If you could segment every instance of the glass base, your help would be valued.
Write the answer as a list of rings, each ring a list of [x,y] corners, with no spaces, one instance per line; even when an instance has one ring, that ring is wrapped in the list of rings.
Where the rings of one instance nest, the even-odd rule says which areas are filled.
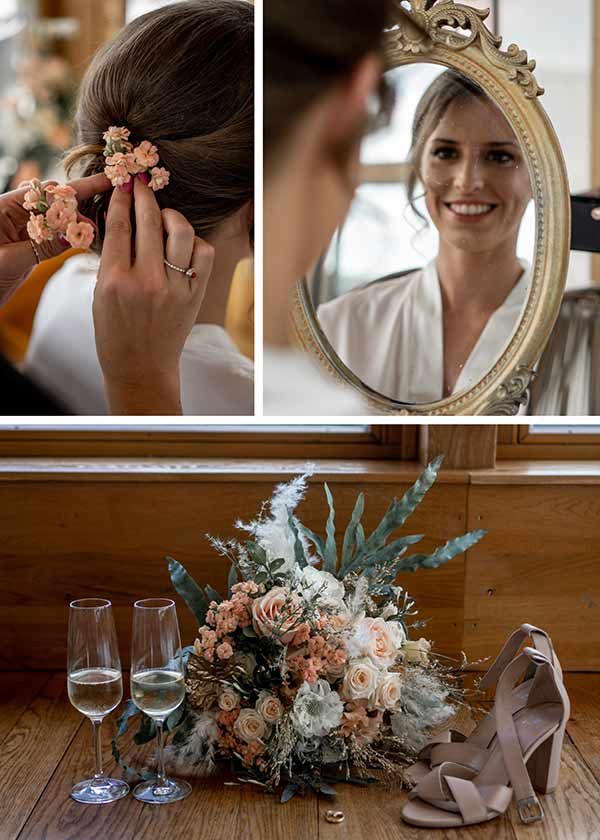
[[[178,801],[188,796],[192,790],[191,786],[188,782],[181,780],[167,779],[163,785],[157,787],[157,779],[141,783],[136,786],[133,791],[133,796],[140,801],[155,804],[164,804]]]
[[[70,794],[71,798],[80,803],[87,804],[103,804],[116,801],[126,796],[129,792],[129,785],[123,781],[109,778],[105,778],[100,781],[93,779],[83,781],[75,785],[72,789]]]

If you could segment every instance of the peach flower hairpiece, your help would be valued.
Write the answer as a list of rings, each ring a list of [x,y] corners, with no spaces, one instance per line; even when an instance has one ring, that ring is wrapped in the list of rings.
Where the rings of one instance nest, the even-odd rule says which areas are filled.
[[[121,187],[130,182],[132,177],[145,172],[149,172],[150,178],[149,186],[155,191],[162,189],[169,183],[170,177],[169,171],[157,165],[159,161],[158,149],[150,142],[145,140],[135,147],[129,142],[130,132],[126,127],[111,126],[103,135],[106,146],[104,153],[106,159],[105,174],[114,187]]]
[[[27,183],[29,190],[25,193],[23,206],[25,210],[30,211],[30,217],[26,228],[31,240],[38,244],[58,238],[66,240],[73,248],[89,248],[94,239],[95,233],[93,226],[87,222],[78,222],[76,191],[71,186],[50,184],[44,186],[37,178]]]

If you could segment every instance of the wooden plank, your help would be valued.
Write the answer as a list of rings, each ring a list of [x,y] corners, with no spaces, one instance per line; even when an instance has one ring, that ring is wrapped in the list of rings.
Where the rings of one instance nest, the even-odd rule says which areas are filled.
[[[470,469],[493,468],[496,462],[497,426],[492,424],[480,425],[436,425],[430,424],[422,427],[421,442],[421,458],[422,462],[430,461],[439,454],[444,453],[446,457],[443,466],[447,469]]]
[[[0,788],[2,795],[0,802],[0,823],[3,838],[10,840],[17,835],[43,791],[82,722],[82,717],[69,703],[67,697],[66,679],[64,673],[53,675],[38,695],[26,708],[2,743],[0,754]]]
[[[594,486],[505,486],[501,487],[471,485],[469,495],[469,528],[489,528],[489,534],[468,553],[466,572],[464,645],[470,659],[494,656],[501,642],[524,621],[543,627],[552,637],[563,667],[568,670],[600,671],[600,570],[597,547],[600,543],[600,495]]]
[[[0,697],[3,698],[0,707],[0,746],[24,712],[24,708],[30,704],[51,677],[50,673],[40,672],[0,672]]]
[[[587,486],[600,484],[600,460],[582,461],[507,461],[499,462],[496,469],[473,472],[471,476],[471,483],[478,485],[482,484],[491,485],[564,485]]]
[[[238,517],[246,521],[258,513],[262,500],[270,496],[274,487],[269,481],[188,483],[180,475],[178,482],[153,484],[131,479],[126,483],[77,482],[0,485],[0,531],[3,535],[0,557],[0,636],[5,640],[0,650],[0,668],[64,668],[68,602],[77,597],[108,597],[113,601],[124,667],[129,662],[131,603],[142,596],[173,596],[164,556],[177,557],[200,582],[224,588],[229,565],[213,550],[204,537],[206,530],[223,537],[241,535],[232,525]],[[443,568],[405,576],[401,582],[418,601],[421,619],[431,618],[425,633],[438,641],[441,653],[456,653],[462,646],[464,559],[460,556]],[[464,532],[466,525],[466,485],[442,483],[433,488],[402,532],[428,535],[416,549],[427,551]],[[408,487],[406,481],[365,486],[354,474],[351,482],[333,476],[330,485],[336,501],[338,537],[340,541],[359,490],[368,491],[364,525],[368,531],[376,527],[392,496],[402,494]],[[312,485],[298,513],[308,526],[322,533],[328,512],[322,487]],[[192,642],[197,629],[182,600],[176,599],[184,642]]]
[[[76,840],[89,837],[117,837],[121,840],[138,840],[165,836],[173,840],[195,837],[207,837],[211,840],[262,840],[273,837],[302,840],[361,840],[434,840],[442,836],[439,832],[413,828],[403,823],[400,814],[408,793],[383,783],[366,789],[339,784],[336,799],[295,798],[284,806],[251,785],[235,788],[223,786],[224,775],[192,780],[194,791],[189,798],[168,808],[152,808],[137,802],[131,795],[117,803],[100,808],[81,806],[69,799],[70,786],[89,774],[92,761],[89,725],[80,728],[39,799],[35,788],[28,782],[19,789],[27,794],[25,808],[32,813],[18,836],[19,840]],[[600,835],[600,786],[578,748],[578,741],[587,739],[588,731],[580,728],[583,717],[592,728],[599,715],[596,702],[600,675],[568,675],[566,680],[574,711],[569,729],[575,742],[568,738],[564,748],[560,785],[555,793],[542,797],[546,818],[542,823],[525,827],[519,820],[513,802],[506,816],[478,826],[443,832],[443,840],[516,840],[526,836],[531,840],[596,840]],[[135,766],[152,764],[153,745],[131,747],[132,731],[125,740],[122,753]],[[106,721],[103,741],[107,773],[120,775],[109,756],[109,740],[116,718],[116,713]],[[345,813],[345,822],[333,826],[325,821],[325,811],[332,807]],[[26,772],[30,775],[39,760],[38,751],[27,752]],[[588,758],[599,755],[597,737],[587,740]],[[14,840],[18,835],[3,823],[2,840]],[[52,710],[40,710],[42,721],[49,725]],[[468,725],[463,712],[457,725],[466,731]],[[64,711],[69,703],[63,695],[60,701]],[[62,734],[58,731],[52,741],[60,741]]]
[[[600,693],[600,674],[567,674],[565,680],[565,684],[571,698],[572,708],[571,718],[567,728],[571,739],[598,783],[600,783],[600,705],[599,701]]]
[[[229,840],[262,840],[273,837],[288,837],[297,840],[314,840],[318,835],[316,798],[310,797],[296,799],[287,806],[279,806],[276,799],[251,785],[233,787],[224,785],[224,780],[232,777],[220,775],[199,778],[172,771],[167,763],[167,772],[190,781],[194,790],[188,798],[167,807],[153,807],[138,802],[131,794],[122,800],[102,807],[82,806],[68,798],[73,784],[89,775],[92,758],[89,727],[82,727],[19,836],[19,840],[63,840],[88,837],[109,838],[117,837],[121,840],[140,840],[146,838],[168,837],[172,840],[185,840],[192,837]],[[124,740],[123,754],[133,767],[154,766],[154,744],[139,748],[131,746],[131,732]],[[103,737],[105,772],[118,778],[124,777],[121,768],[117,768],[109,753],[109,731],[111,738],[117,714],[105,721],[106,732]]]

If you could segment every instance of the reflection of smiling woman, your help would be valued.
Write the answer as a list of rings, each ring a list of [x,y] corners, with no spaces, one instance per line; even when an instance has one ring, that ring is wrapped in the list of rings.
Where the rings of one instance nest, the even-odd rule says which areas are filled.
[[[517,259],[517,240],[523,215],[532,196],[526,164],[510,125],[498,109],[477,86],[449,70],[433,81],[418,105],[413,125],[411,155],[412,171],[407,188],[414,213],[424,220],[414,205],[416,182],[424,184],[426,208],[439,234],[439,256],[423,269],[385,278],[318,307],[318,317],[326,335],[346,365],[368,385],[389,397],[408,402],[430,402],[476,385],[498,357],[514,329],[526,297],[529,280],[529,268]]]

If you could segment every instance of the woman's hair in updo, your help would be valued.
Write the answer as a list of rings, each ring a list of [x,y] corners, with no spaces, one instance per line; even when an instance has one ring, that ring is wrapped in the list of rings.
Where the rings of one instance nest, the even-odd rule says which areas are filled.
[[[356,64],[369,53],[381,51],[383,30],[390,18],[391,0],[305,0],[300,4],[285,0],[267,0],[264,15],[264,146],[266,159],[270,159],[293,131],[297,121],[324,93],[328,87],[350,74]],[[382,112],[391,111],[392,102],[389,90],[382,81],[380,92]]]
[[[131,132],[130,141],[135,145],[146,139],[158,147],[159,165],[170,171],[170,184],[155,194],[160,207],[171,207],[182,213],[201,237],[253,199],[253,6],[244,0],[188,0],[163,7],[135,19],[96,55],[82,82],[75,120],[79,145],[69,153],[64,164],[70,175],[78,162],[83,164],[82,176],[102,172],[105,166],[103,133],[111,126],[126,126]],[[96,222],[103,239],[105,214],[110,200],[110,192],[83,203],[80,210]]]
[[[416,206],[416,188],[420,178],[423,154],[426,143],[452,103],[463,100],[481,99],[486,98],[486,94],[478,85],[451,69],[439,74],[426,90],[418,103],[413,121],[409,160],[410,170],[407,183],[407,190],[410,207],[417,217],[427,225],[427,219]]]

